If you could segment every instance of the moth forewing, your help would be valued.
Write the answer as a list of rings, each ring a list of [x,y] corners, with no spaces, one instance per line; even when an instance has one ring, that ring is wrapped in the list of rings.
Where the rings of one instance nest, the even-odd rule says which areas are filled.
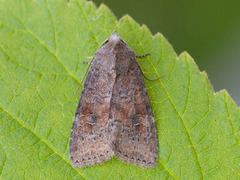
[[[158,156],[158,141],[155,122],[148,95],[146,89],[141,70],[136,60],[136,53],[129,47],[125,41],[121,39],[114,30],[109,39],[95,52],[95,59],[88,73],[74,118],[70,140],[70,159],[73,167],[82,167],[100,164],[112,158],[113,154],[124,162],[140,166],[144,168],[154,168],[157,162]]]

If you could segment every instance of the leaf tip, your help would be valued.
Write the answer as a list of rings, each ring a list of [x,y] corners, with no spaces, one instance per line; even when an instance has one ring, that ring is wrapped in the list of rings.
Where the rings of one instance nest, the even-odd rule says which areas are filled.
[[[99,7],[99,9],[109,9],[107,5],[105,5],[102,1]]]
[[[177,58],[177,60],[183,59],[186,60],[188,59],[188,55],[187,51],[183,51],[182,54],[181,52]]]
[[[119,23],[122,21],[128,20],[131,21],[132,19],[130,15],[128,14],[126,14],[119,19]]]
[[[97,8],[96,4],[92,1],[87,1],[87,4],[95,8],[96,9]],[[85,2],[84,0],[83,2]]]
[[[105,12],[109,13],[108,14],[108,15],[105,15],[109,17],[109,15],[110,15],[114,17],[115,19],[115,21],[117,21],[117,17],[116,16],[112,11],[106,4],[103,3],[102,2],[98,8],[98,11]]]
[[[161,37],[161,38],[165,36],[161,33],[159,32],[158,32],[152,37],[156,38],[154,37]]]

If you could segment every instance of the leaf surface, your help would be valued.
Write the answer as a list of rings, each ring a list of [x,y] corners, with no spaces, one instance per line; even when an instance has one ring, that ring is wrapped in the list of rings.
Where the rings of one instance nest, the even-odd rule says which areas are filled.
[[[72,0],[68,3],[63,0],[24,0],[20,1],[8,0],[0,0],[0,7],[0,146],[0,179],[158,179],[207,179],[211,178],[236,179],[240,176],[240,147],[239,143],[240,133],[240,116],[239,109],[225,90],[215,93],[209,81],[205,72],[200,72],[192,58],[184,51],[179,57],[162,34],[157,34],[153,36],[144,24],[141,28],[130,16],[125,16],[118,21],[109,9],[103,5],[98,8],[91,2],[87,2],[83,0]],[[159,158],[156,168],[150,170],[124,163],[115,158],[101,165],[74,169],[70,163],[68,146],[72,122],[78,101],[74,94],[87,68],[82,62],[88,61],[103,41],[108,38],[115,28],[118,33],[138,55],[150,53],[152,55],[138,61],[145,75],[152,79],[162,76],[165,78],[153,82],[145,81],[155,117],[159,141]],[[81,92],[77,92],[79,97]]]

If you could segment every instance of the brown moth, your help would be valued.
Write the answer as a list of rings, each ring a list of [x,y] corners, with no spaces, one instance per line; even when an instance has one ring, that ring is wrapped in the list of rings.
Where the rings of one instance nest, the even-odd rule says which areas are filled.
[[[111,35],[100,47],[96,52],[94,56],[94,61],[90,69],[86,79],[75,115],[72,126],[70,141],[70,159],[71,163],[74,168],[100,164],[111,159],[114,155],[124,162],[140,166],[144,168],[154,168],[158,159],[158,141],[155,122],[149,99],[143,78],[143,74],[136,60],[136,54],[118,34],[114,31]]]

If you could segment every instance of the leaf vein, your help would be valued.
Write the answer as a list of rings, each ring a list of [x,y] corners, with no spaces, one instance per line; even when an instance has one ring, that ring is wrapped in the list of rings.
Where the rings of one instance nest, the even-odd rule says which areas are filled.
[[[53,37],[54,44],[55,48],[55,54],[57,49],[56,35],[56,31],[54,21],[50,10],[49,7],[47,0],[45,0],[46,6],[46,8],[50,17],[52,25]]]
[[[190,72],[189,68],[189,64],[186,57],[186,53],[185,56],[185,61],[187,65],[188,77],[188,86],[187,84],[188,88],[187,91],[187,95],[185,104],[182,116],[183,118],[185,113],[186,112],[189,100],[190,89],[191,81]]]
[[[33,38],[34,39],[45,49],[52,55],[54,56],[57,61],[63,68],[68,74],[68,75],[72,77],[79,83],[81,82],[71,73],[71,72],[63,63],[56,55],[55,53],[54,53],[41,41],[39,39],[32,31],[30,31],[18,17],[5,5],[5,6],[8,10],[22,25],[27,33],[31,35]]]
[[[2,109],[11,117],[24,128],[28,130],[30,130],[28,131],[34,134],[32,135],[34,135],[41,141],[45,144],[56,154],[66,162],[66,164],[70,165],[72,167],[70,163],[62,156],[49,144],[43,139],[39,136],[33,131],[24,124],[17,120],[17,118],[16,118],[9,112],[1,106]],[[85,179],[87,179],[75,169],[74,170],[75,172]]]
[[[194,145],[193,144],[192,140],[188,131],[184,122],[183,118],[179,113],[176,107],[168,93],[164,85],[160,79],[160,82],[165,92],[169,98],[170,101],[178,115],[182,121],[182,123],[186,131],[187,135],[189,139],[190,144],[193,150],[193,151],[195,154],[197,160],[197,164],[198,164],[201,175],[203,178],[203,173],[202,168],[200,164],[196,150]],[[136,33],[134,28],[132,26],[130,22],[129,23],[133,31],[135,36],[138,40],[139,41],[139,45],[143,47],[141,48],[144,49],[143,46],[139,40],[139,39]],[[160,76],[156,70],[156,69],[148,57],[147,58],[149,62],[152,66],[155,72],[158,76]],[[144,51],[146,54],[145,50]],[[129,19],[128,20],[129,22]]]

